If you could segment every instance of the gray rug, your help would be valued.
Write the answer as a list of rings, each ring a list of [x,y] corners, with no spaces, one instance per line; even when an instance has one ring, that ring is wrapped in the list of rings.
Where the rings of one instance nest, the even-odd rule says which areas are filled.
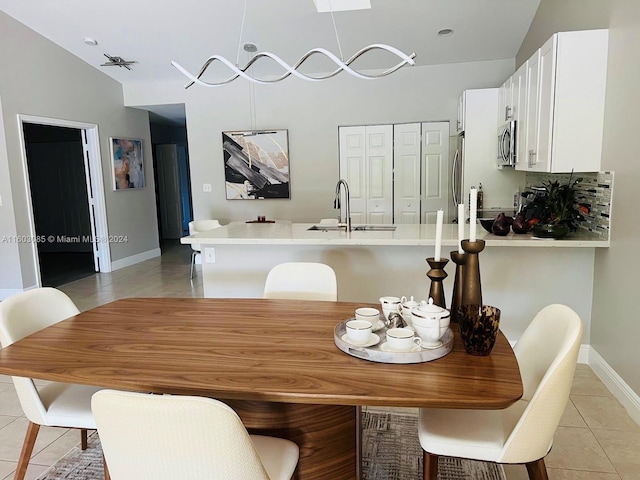
[[[363,452],[362,464],[363,480],[422,480],[422,451],[417,439],[417,416],[413,414],[368,412],[364,411],[362,420],[363,428],[362,438]],[[75,447],[46,472],[40,476],[37,480],[98,480],[104,478],[101,447],[97,434],[89,435],[89,448],[83,452],[79,447]],[[443,457],[439,457],[439,480],[504,480],[504,476],[500,467],[494,464]]]

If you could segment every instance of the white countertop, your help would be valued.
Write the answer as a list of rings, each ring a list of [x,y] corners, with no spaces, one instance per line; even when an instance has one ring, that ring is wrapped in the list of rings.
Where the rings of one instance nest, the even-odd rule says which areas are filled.
[[[319,245],[334,246],[338,245],[399,246],[435,246],[435,225],[397,225],[396,231],[353,231],[348,233],[344,231],[308,231],[313,223],[256,223],[232,222],[227,225],[213,230],[181,238],[182,244],[221,245]],[[477,238],[486,241],[486,247],[504,246],[516,247],[609,247],[609,240],[582,230],[571,233],[563,239],[538,239],[529,234],[516,235],[512,232],[503,237],[488,233],[478,224],[477,229]],[[457,224],[444,224],[442,235],[442,245],[448,247],[457,245]],[[465,238],[469,237],[469,226],[465,225]]]

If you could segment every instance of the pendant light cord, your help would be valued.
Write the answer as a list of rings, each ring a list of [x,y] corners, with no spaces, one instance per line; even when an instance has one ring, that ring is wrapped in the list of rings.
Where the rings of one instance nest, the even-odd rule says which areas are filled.
[[[242,20],[239,39],[237,53],[236,63],[236,67],[239,67],[239,60],[240,52],[242,44],[243,33],[245,24],[246,13],[247,9],[247,1],[249,0],[245,0],[244,5]]]
[[[329,5],[331,17],[336,37],[338,48],[340,54],[340,58],[343,62],[344,60],[344,56],[342,50],[336,25],[334,17],[334,14],[332,4],[332,0],[329,0]]]

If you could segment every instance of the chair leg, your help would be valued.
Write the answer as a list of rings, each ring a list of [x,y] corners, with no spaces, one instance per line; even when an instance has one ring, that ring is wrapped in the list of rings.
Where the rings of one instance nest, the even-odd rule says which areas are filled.
[[[193,278],[193,274],[195,263],[196,253],[197,252],[193,251],[191,257],[190,277],[191,280]]]
[[[14,480],[22,480],[24,479],[29,462],[35,443],[40,427],[40,425],[32,422],[29,423],[20,457],[14,478]]]
[[[423,450],[423,480],[437,480],[438,472],[438,455],[432,454]]]
[[[548,480],[547,470],[544,462],[544,458],[531,462],[527,463],[526,466],[530,480]]]
[[[81,438],[81,450],[86,450],[88,446],[88,434],[87,429],[82,429],[80,430]]]

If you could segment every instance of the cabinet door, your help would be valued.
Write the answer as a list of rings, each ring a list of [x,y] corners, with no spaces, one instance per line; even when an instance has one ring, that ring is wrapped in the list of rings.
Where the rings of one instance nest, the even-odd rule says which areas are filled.
[[[513,116],[516,123],[516,169],[526,168],[527,162],[527,146],[526,142],[527,124],[527,66],[526,61],[516,72],[513,76]]]
[[[511,77],[499,88],[498,101],[498,126],[501,126],[513,119],[513,77]]]
[[[538,111],[539,107],[538,103],[539,93],[538,88],[539,58],[540,52],[538,51],[526,62],[526,83],[526,132],[525,136],[526,146],[526,156],[523,162],[515,167],[519,169],[529,170],[533,168],[537,153],[538,123]]]
[[[532,170],[543,172],[547,172],[551,171],[552,153],[552,133],[555,96],[555,78],[556,70],[555,66],[557,35],[555,35],[540,48],[539,58],[538,75],[539,80],[538,87],[539,97],[538,101],[536,155]]]
[[[394,125],[394,147],[393,151],[394,163],[393,169],[394,175],[394,224],[420,224],[420,201],[421,123],[405,124]]]
[[[339,132],[340,154],[340,178],[346,180],[349,185],[351,218],[353,223],[366,223],[366,183],[365,126],[355,126],[353,127],[340,127]],[[345,205],[344,200],[342,203],[341,218],[344,218]]]

